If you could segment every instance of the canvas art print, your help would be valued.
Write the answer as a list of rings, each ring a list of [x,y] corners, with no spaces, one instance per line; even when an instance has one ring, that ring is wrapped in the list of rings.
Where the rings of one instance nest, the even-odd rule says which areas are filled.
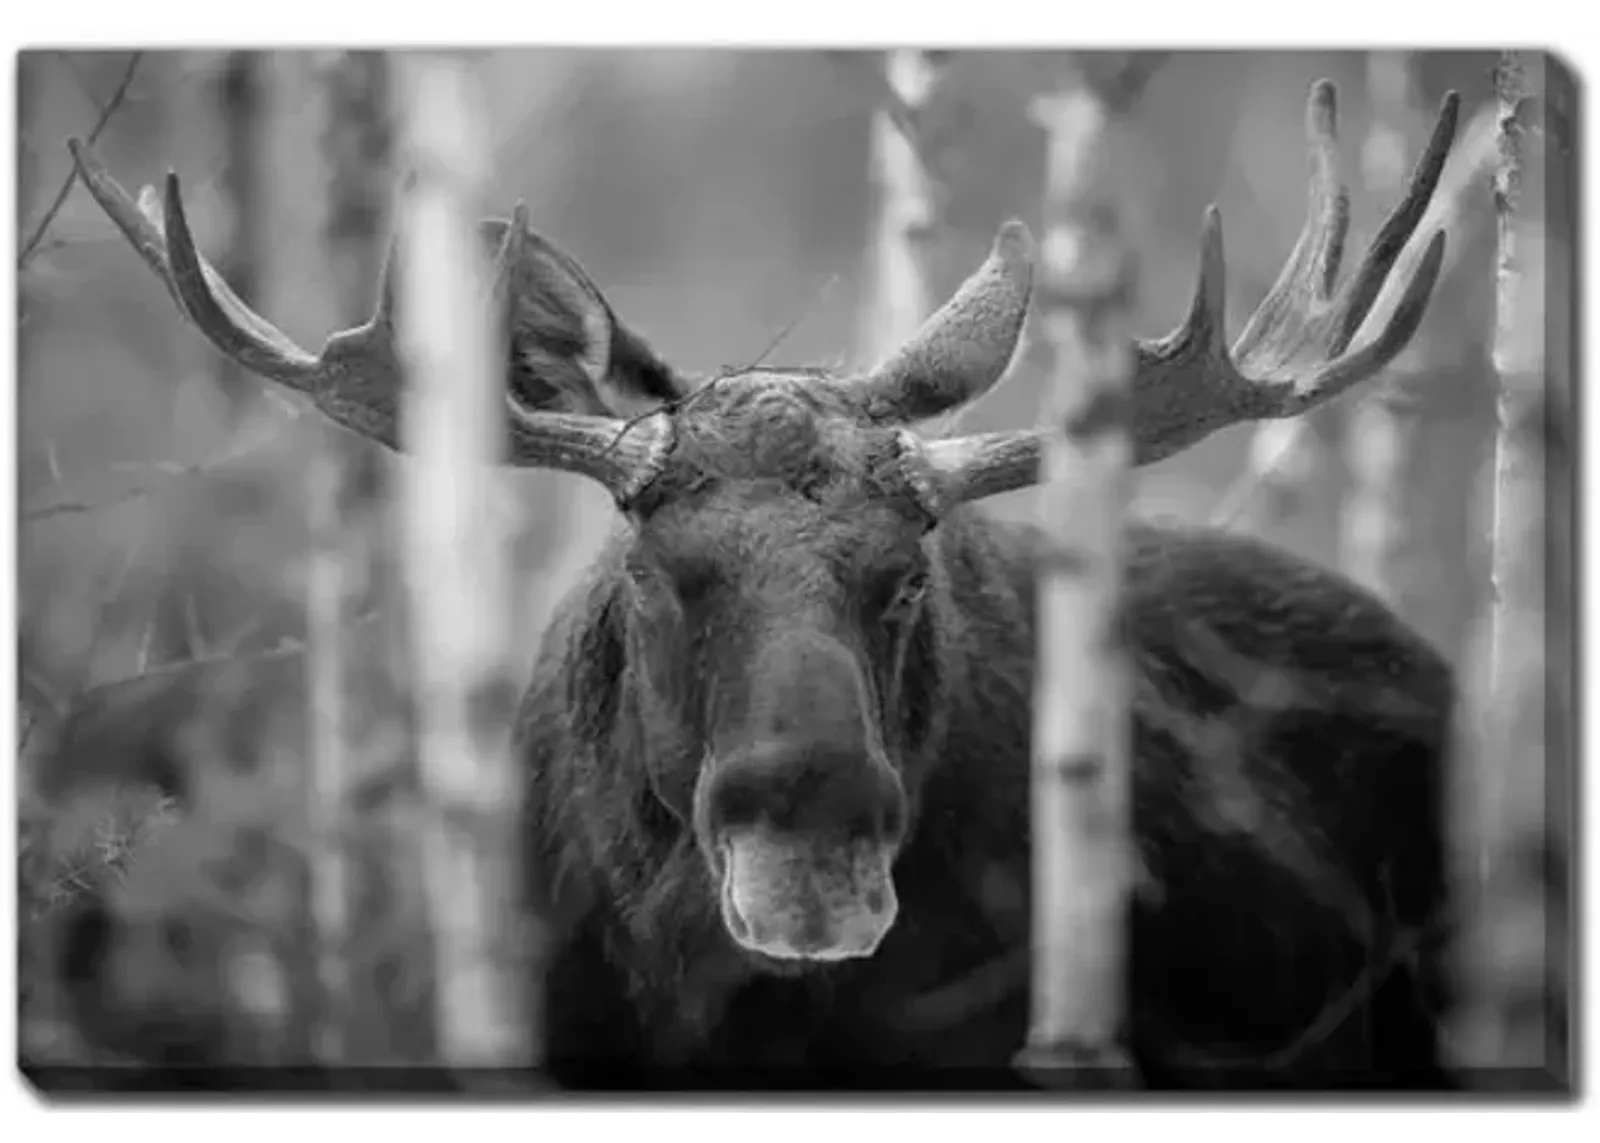
[[[18,439],[18,1066],[46,1099],[138,1092],[414,1094],[1073,1098],[1207,1092],[1572,1095],[1573,1081],[1575,75],[1540,51],[527,49],[26,51],[20,56]]]

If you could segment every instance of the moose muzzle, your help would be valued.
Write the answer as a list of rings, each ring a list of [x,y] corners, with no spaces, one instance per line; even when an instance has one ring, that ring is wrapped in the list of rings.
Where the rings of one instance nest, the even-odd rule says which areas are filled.
[[[746,701],[727,704],[738,712],[721,725],[695,788],[696,830],[718,888],[722,918],[728,933],[742,948],[781,960],[833,961],[872,955],[895,921],[897,904],[891,871],[908,819],[906,788],[882,749],[861,667],[841,642],[809,632],[792,632],[768,642],[748,673]]]
[[[720,901],[724,924],[735,941],[744,948],[780,960],[834,961],[871,956],[896,919],[897,901],[891,873],[892,851],[879,841],[833,841],[759,828],[725,835],[722,843]]]

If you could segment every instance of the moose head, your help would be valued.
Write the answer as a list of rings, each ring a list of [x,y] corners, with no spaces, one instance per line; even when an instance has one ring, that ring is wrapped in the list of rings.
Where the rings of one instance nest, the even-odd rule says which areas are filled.
[[[769,968],[870,956],[896,920],[894,861],[916,824],[919,789],[934,758],[940,713],[932,684],[953,618],[951,580],[968,573],[939,544],[967,503],[1037,482],[1044,429],[927,439],[911,426],[974,400],[1007,373],[1025,321],[1032,287],[1032,237],[1019,221],[1002,225],[986,262],[890,359],[858,375],[762,368],[697,380],[674,371],[625,325],[577,262],[528,228],[520,206],[513,219],[480,226],[506,309],[505,464],[578,472],[606,487],[624,521],[614,583],[628,679],[645,732],[638,753],[654,796],[701,857],[726,935]],[[1442,262],[1444,234],[1435,234],[1382,327],[1356,340],[1431,197],[1455,132],[1457,98],[1448,96],[1408,187],[1353,276],[1338,284],[1349,206],[1335,166],[1333,87],[1315,86],[1307,113],[1312,165],[1308,219],[1281,276],[1231,347],[1225,342],[1223,237],[1215,207],[1204,222],[1197,290],[1186,319],[1166,337],[1136,343],[1130,424],[1136,464],[1151,464],[1237,422],[1298,415],[1374,375],[1405,346],[1419,325]],[[371,320],[331,335],[320,353],[308,353],[242,303],[195,248],[176,174],[135,202],[85,146],[70,144],[83,183],[171,293],[181,313],[227,358],[309,399],[328,418],[396,450],[403,388],[387,270]]]

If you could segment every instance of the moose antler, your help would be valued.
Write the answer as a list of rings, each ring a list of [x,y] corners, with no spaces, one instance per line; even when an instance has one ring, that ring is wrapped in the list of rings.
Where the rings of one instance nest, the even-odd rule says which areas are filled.
[[[1459,97],[1449,93],[1404,198],[1387,219],[1354,277],[1335,290],[1348,222],[1348,198],[1337,171],[1334,86],[1323,80],[1312,88],[1306,124],[1313,167],[1307,223],[1280,277],[1230,350],[1224,343],[1224,266],[1220,220],[1214,206],[1206,214],[1196,295],[1186,321],[1164,339],[1137,343],[1131,421],[1136,464],[1152,464],[1235,422],[1297,416],[1378,372],[1404,348],[1420,324],[1443,260],[1444,233],[1436,233],[1378,333],[1352,344],[1429,205],[1455,134]],[[536,357],[535,380],[557,391],[556,407],[579,405],[584,412],[559,412],[507,389],[508,460],[512,465],[556,468],[595,478],[625,507],[653,480],[674,440],[673,406],[631,421],[602,414],[617,391],[660,399],[680,386],[620,323],[575,262],[530,232],[521,206],[511,223],[485,222],[483,231],[499,249],[493,288],[503,304],[515,301],[530,337],[513,343],[513,357]],[[329,335],[320,355],[307,352],[241,302],[197,251],[185,216],[177,176],[168,174],[162,200],[148,187],[137,204],[82,143],[68,143],[85,186],[167,287],[183,313],[218,349],[244,367],[306,395],[328,417],[397,451],[400,377],[393,341],[392,294],[386,265],[375,314],[367,323]],[[925,419],[977,396],[1001,378],[1015,353],[1031,293],[1033,244],[1025,226],[1016,221],[1001,228],[989,259],[900,350],[865,376],[823,383],[865,420],[883,425]],[[922,445],[944,505],[1029,486],[1038,480],[1042,429],[933,440]]]
[[[1225,274],[1220,217],[1215,205],[1208,209],[1202,233],[1200,271],[1194,300],[1185,321],[1164,339],[1137,342],[1130,429],[1138,465],[1150,464],[1189,447],[1222,428],[1239,422],[1297,416],[1376,374],[1404,348],[1419,327],[1443,261],[1444,231],[1437,231],[1386,324],[1361,345],[1351,345],[1428,206],[1455,135],[1460,97],[1453,91],[1444,98],[1432,136],[1415,169],[1405,195],[1382,226],[1355,275],[1335,291],[1349,218],[1348,195],[1337,174],[1335,85],[1325,79],[1314,85],[1308,102],[1307,130],[1312,166],[1308,217],[1296,246],[1276,282],[1230,350],[1225,343]],[[946,502],[977,499],[1037,483],[1044,430],[1036,429],[933,440],[923,446],[943,485]]]
[[[311,354],[241,301],[197,250],[184,209],[178,176],[169,172],[161,198],[147,185],[137,201],[114,179],[90,148],[74,138],[68,144],[81,181],[172,295],[180,310],[219,351],[245,368],[306,396],[327,417],[398,452],[400,448],[398,425],[401,385],[393,332],[392,246],[380,280],[378,301],[372,317],[364,324],[329,335],[320,354]],[[526,410],[508,392],[506,425],[510,464],[560,469],[586,475],[603,484],[624,504],[647,483],[664,450],[663,427],[654,420],[623,433],[625,422],[618,418]],[[485,223],[486,235],[503,229],[490,287],[502,303],[527,241],[527,209],[519,203],[511,223]],[[599,344],[610,345],[609,328]]]

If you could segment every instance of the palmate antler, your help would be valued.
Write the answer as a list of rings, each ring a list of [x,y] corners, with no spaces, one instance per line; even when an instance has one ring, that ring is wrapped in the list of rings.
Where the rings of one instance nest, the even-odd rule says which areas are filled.
[[[1449,94],[1403,199],[1386,221],[1355,275],[1336,289],[1348,219],[1348,198],[1336,168],[1334,87],[1324,80],[1312,89],[1307,116],[1312,167],[1308,221],[1279,279],[1230,350],[1224,342],[1224,267],[1220,219],[1214,206],[1206,215],[1196,296],[1186,321],[1165,338],[1137,344],[1131,423],[1137,465],[1161,460],[1236,422],[1298,415],[1377,373],[1403,349],[1419,326],[1441,266],[1445,235],[1436,233],[1383,328],[1359,345],[1353,342],[1429,204],[1455,135],[1459,98]],[[513,380],[506,394],[507,463],[567,470],[596,479],[626,508],[652,482],[672,446],[680,398],[692,390],[625,328],[575,261],[529,229],[520,204],[511,222],[484,222],[482,235],[496,251],[495,289],[518,310],[512,336]],[[328,417],[394,450],[399,447],[400,372],[394,349],[392,299],[386,265],[375,314],[366,324],[330,335],[321,353],[312,355],[243,304],[197,251],[184,213],[178,178],[168,174],[163,197],[147,187],[137,204],[86,146],[68,143],[83,183],[210,342],[240,365],[305,395]],[[1001,378],[1017,344],[1031,294],[1033,242],[1024,225],[1013,221],[1002,227],[989,259],[897,353],[863,376],[814,383],[828,386],[867,422],[890,425],[933,417],[976,396]],[[933,500],[946,506],[1031,485],[1038,480],[1042,430],[1026,430],[926,441],[921,446],[937,487]],[[618,396],[662,401],[657,415],[627,421],[618,411]],[[517,371],[539,394],[518,390]]]
[[[154,188],[145,187],[137,204],[86,145],[72,138],[68,145],[84,185],[167,288],[184,314],[221,353],[258,375],[305,395],[327,417],[394,450],[400,449],[398,421],[402,388],[393,332],[392,247],[382,273],[375,311],[367,323],[329,335],[320,354],[312,355],[242,302],[197,250],[187,221],[177,174],[168,174],[159,203]],[[557,468],[589,476],[625,499],[658,459],[660,434],[649,429],[623,434],[624,420],[593,415],[527,411],[507,392],[509,462],[516,465]],[[483,235],[498,244],[491,287],[499,295],[511,287],[513,274],[528,256],[562,258],[555,250],[528,251],[535,238],[527,229],[526,208],[519,203],[510,222],[486,222]],[[589,368],[605,373],[605,360],[589,363]]]
[[[1436,232],[1386,324],[1362,344],[1351,344],[1430,203],[1456,132],[1460,97],[1453,91],[1445,96],[1428,145],[1417,163],[1403,199],[1385,221],[1354,276],[1335,289],[1349,221],[1348,194],[1337,173],[1335,88],[1322,80],[1311,89],[1306,128],[1313,166],[1307,222],[1277,281],[1229,351],[1225,341],[1225,273],[1220,216],[1215,206],[1207,210],[1201,244],[1200,272],[1193,303],[1183,324],[1162,339],[1137,342],[1130,428],[1137,466],[1164,459],[1237,422],[1297,416],[1380,372],[1404,348],[1419,327],[1441,267],[1446,242],[1443,230]],[[943,475],[953,500],[977,499],[1037,483],[1043,429],[972,435],[927,443],[928,458]]]

